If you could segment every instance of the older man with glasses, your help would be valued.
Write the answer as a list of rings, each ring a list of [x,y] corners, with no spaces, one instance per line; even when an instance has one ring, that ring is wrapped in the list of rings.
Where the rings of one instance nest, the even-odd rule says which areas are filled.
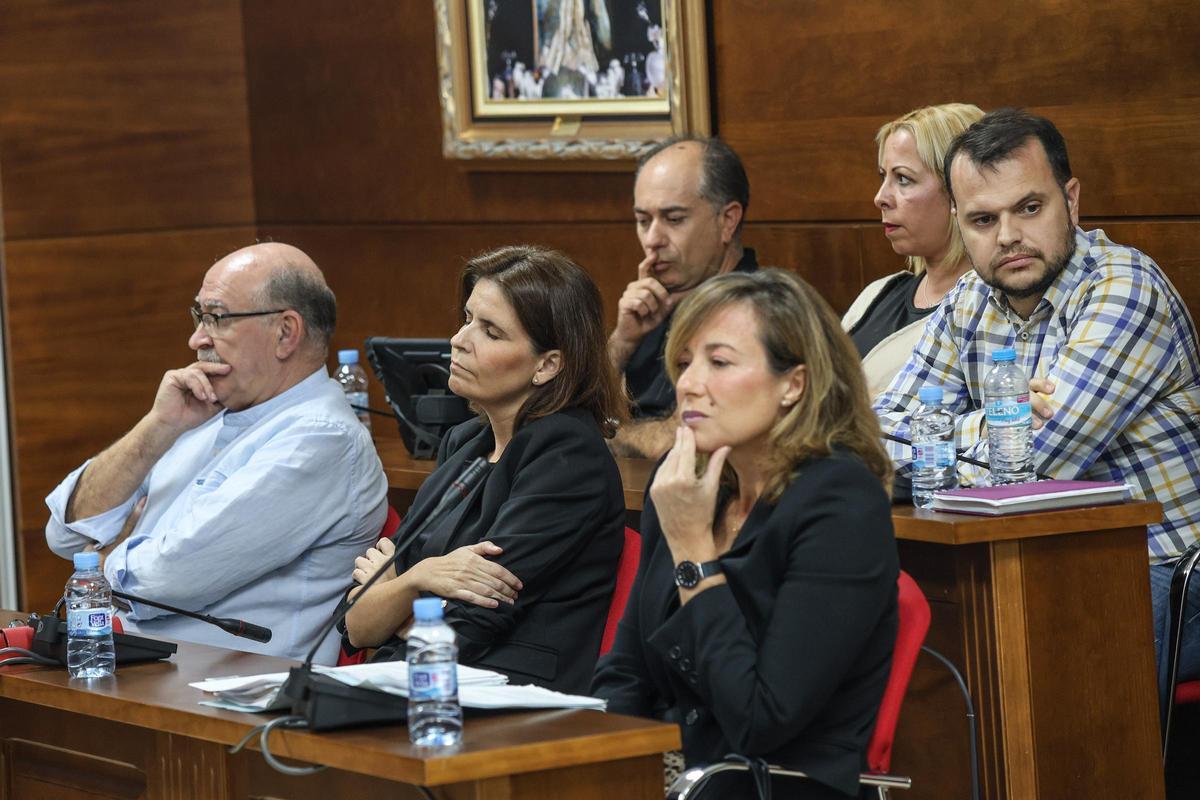
[[[221,259],[208,271],[190,312],[195,328],[188,343],[199,360],[164,374],[149,412],[118,441],[71,473],[46,499],[52,515],[45,529],[48,545],[66,559],[82,549],[97,549],[113,589],[160,603],[222,617],[241,618],[273,629],[271,642],[256,645],[198,621],[133,601],[123,615],[130,627],[155,635],[302,659],[348,584],[347,565],[377,538],[386,514],[386,480],[369,436],[326,371],[327,348],[336,320],[335,299],[316,264],[302,251],[276,242],[245,247]],[[336,657],[336,640],[322,647],[318,660],[329,663]]]

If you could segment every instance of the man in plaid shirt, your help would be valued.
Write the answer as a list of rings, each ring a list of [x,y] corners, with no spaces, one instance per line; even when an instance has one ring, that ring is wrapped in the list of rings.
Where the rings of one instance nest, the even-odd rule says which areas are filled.
[[[1162,502],[1164,519],[1148,528],[1148,545],[1161,688],[1165,678],[1163,650],[1168,592],[1173,562],[1200,537],[1200,365],[1196,328],[1180,296],[1152,259],[1137,250],[1111,242],[1101,230],[1086,232],[1078,227],[1079,181],[1071,175],[1065,142],[1050,120],[1006,108],[988,114],[959,137],[946,155],[946,181],[956,219],[975,270],[966,274],[930,318],[912,358],[875,405],[885,431],[909,439],[908,422],[921,386],[940,384],[953,399],[958,445],[968,456],[988,460],[982,386],[992,351],[1005,347],[1016,349],[1018,366],[1030,377],[1035,470],[1049,477],[1127,482],[1136,497]],[[1200,677],[1200,622],[1186,627],[1179,678]],[[910,448],[889,442],[890,451],[902,474],[911,472]],[[1200,583],[1193,584],[1186,620],[1200,612]],[[962,470],[970,481],[980,479],[984,470],[968,467]]]

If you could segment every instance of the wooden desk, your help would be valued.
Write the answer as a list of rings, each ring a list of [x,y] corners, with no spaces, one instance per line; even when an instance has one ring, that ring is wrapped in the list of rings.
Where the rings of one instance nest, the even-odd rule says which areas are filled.
[[[410,745],[404,727],[382,727],[321,734],[284,730],[271,735],[272,754],[330,767],[311,777],[288,777],[269,768],[255,746],[234,756],[226,749],[271,716],[224,711],[197,705],[203,694],[186,684],[209,676],[285,671],[291,661],[183,643],[170,661],[120,667],[114,680],[71,682],[64,669],[26,666],[0,668],[0,798],[82,797],[217,800],[221,798],[420,798],[412,784],[434,787],[434,796],[443,800],[531,798],[662,798],[662,751],[679,748],[678,726],[591,711],[556,710],[467,719],[462,748],[450,755],[427,755]]]
[[[1137,503],[995,518],[934,513],[899,506],[892,512],[902,567],[914,577],[931,602],[932,622],[927,642],[953,661],[964,673],[977,709],[982,797],[1012,800],[1039,798],[1163,798],[1145,525],[1162,518],[1158,503]],[[901,717],[893,759],[893,769],[914,779],[906,800],[969,797],[969,752],[963,699],[947,670],[931,657],[920,657]],[[415,490],[429,470],[425,463],[411,461],[396,437],[378,443],[391,485]],[[629,509],[640,509],[651,462],[619,459]]]
[[[1162,517],[1158,503],[1138,503],[996,518],[941,514],[898,507],[893,515],[902,567],[916,579],[931,603],[932,621],[927,643],[954,661],[967,679],[977,713],[983,798],[1163,798],[1163,790],[1145,525]],[[892,766],[915,779],[911,798],[969,797],[969,754],[962,696],[943,666],[924,655],[918,661],[898,731]]]

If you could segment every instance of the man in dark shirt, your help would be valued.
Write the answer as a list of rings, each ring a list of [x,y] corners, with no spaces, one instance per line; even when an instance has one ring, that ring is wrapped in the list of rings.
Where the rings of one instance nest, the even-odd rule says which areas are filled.
[[[609,356],[616,367],[623,372],[628,390],[633,399],[632,420],[621,428],[610,444],[617,455],[656,458],[672,446],[676,425],[674,391],[661,360],[672,313],[685,296],[710,277],[734,270],[752,270],[758,267],[753,250],[741,246],[741,227],[749,199],[749,183],[739,157],[720,139],[673,139],[660,143],[641,158],[635,174],[634,209],[638,235],[645,257],[638,266],[638,278],[629,284],[619,302],[617,324],[609,339]]]

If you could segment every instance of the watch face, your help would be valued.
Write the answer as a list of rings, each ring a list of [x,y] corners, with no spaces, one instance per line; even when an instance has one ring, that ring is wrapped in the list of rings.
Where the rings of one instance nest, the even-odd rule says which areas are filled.
[[[688,589],[693,588],[699,583],[701,577],[698,565],[693,562],[684,560],[675,567],[675,582],[677,586]]]

